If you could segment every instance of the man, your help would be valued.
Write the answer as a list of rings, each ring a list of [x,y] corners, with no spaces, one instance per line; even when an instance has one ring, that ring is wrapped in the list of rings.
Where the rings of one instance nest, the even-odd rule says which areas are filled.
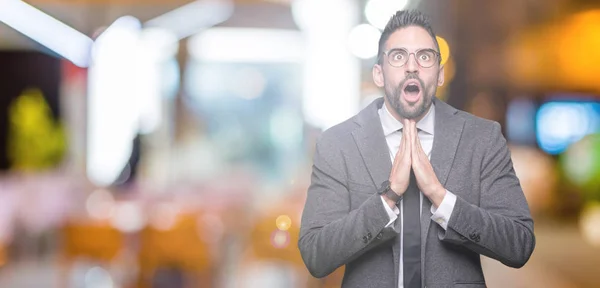
[[[299,246],[304,262],[313,276],[322,278],[345,264],[343,287],[486,287],[479,255],[491,257],[511,267],[522,267],[528,260],[535,246],[533,224],[527,203],[513,168],[508,148],[498,123],[480,118],[454,108],[434,97],[437,87],[443,84],[444,74],[437,42],[427,17],[418,11],[399,11],[389,21],[379,41],[379,59],[373,70],[374,83],[385,91],[385,97],[376,100],[354,117],[322,133],[316,144],[311,181],[302,217]]]

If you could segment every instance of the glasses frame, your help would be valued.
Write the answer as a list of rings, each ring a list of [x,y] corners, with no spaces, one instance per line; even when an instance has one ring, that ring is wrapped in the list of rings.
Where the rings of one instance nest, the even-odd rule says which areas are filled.
[[[393,67],[399,68],[404,66],[410,60],[411,55],[413,55],[415,59],[415,61],[420,67],[425,68],[430,68],[432,67],[436,64],[434,63],[430,66],[425,66],[421,65],[417,59],[416,53],[417,54],[420,52],[425,50],[433,52],[433,53],[437,59],[437,63],[440,64],[441,62],[441,53],[433,49],[429,48],[425,48],[419,49],[413,52],[408,52],[408,50],[403,48],[393,48],[389,50],[388,50],[382,53],[387,57],[387,62]],[[390,60],[389,53],[395,51],[403,51],[407,53],[408,55],[406,59],[408,59],[401,65],[397,66],[393,64]]]

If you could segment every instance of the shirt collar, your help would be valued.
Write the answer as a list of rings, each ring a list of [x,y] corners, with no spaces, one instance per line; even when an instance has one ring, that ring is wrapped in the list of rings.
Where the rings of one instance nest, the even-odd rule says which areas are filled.
[[[379,114],[383,129],[384,135],[386,137],[402,128],[403,128],[403,124],[395,118],[391,114],[384,103],[379,111]],[[416,127],[421,130],[429,134],[434,135],[435,111],[433,102],[426,114],[421,120],[417,122]]]

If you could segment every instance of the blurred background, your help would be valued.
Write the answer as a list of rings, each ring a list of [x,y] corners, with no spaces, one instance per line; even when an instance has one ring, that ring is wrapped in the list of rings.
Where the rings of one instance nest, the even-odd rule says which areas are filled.
[[[302,263],[297,247],[300,219],[310,175],[314,141],[322,131],[352,116],[382,93],[372,82],[371,71],[381,30],[395,10],[417,8],[431,15],[441,48],[447,77],[437,96],[457,108],[501,123],[512,153],[512,159],[535,220],[537,247],[527,266],[518,270],[505,267],[495,260],[482,259],[489,287],[600,287],[600,115],[600,2],[593,0],[219,0],[0,0],[0,287],[340,287],[343,267],[323,280],[311,277]]]

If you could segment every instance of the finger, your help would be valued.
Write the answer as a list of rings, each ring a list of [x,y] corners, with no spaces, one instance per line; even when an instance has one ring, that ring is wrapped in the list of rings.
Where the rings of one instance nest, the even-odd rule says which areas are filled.
[[[404,151],[404,146],[406,146],[406,142],[404,138],[406,137],[401,137],[401,139],[400,144],[395,156],[395,159],[401,159],[403,157]],[[403,134],[405,133],[403,132],[402,132]]]
[[[410,153],[412,149],[411,148],[412,141],[410,127],[410,123],[407,119],[405,122],[404,120],[404,126],[403,131],[405,131],[404,135],[402,135],[406,137],[406,145],[405,149],[407,149],[406,151]]]
[[[421,143],[419,138],[417,141],[418,148],[417,146],[418,150],[422,156],[425,156],[426,155],[424,149],[423,150]]]
[[[401,154],[399,149],[399,151],[397,151],[394,157],[392,165],[391,175],[393,175],[395,174],[400,161],[400,155],[398,154]]]
[[[427,157],[427,156],[424,151],[421,144],[421,139],[418,137],[416,137],[416,145],[417,145],[416,149],[418,152],[422,161],[426,161]]]
[[[415,132],[414,142],[415,150],[416,154],[420,156],[420,152],[422,151],[421,146],[420,140],[418,136],[418,131],[416,127],[416,123],[414,123],[413,128],[414,134]]]
[[[407,127],[403,127],[403,129],[401,131],[401,139],[399,149],[399,151],[403,151],[404,153],[404,149],[406,145],[406,132],[405,134],[406,129],[405,128]]]
[[[410,135],[409,122],[405,120],[405,121],[402,122],[404,123],[403,130],[403,138],[405,146],[404,147],[404,152],[406,156],[410,159],[412,158],[411,151],[411,140]]]
[[[410,132],[407,125],[409,124],[405,120],[405,124],[403,128],[403,133],[402,140],[404,144],[403,149],[404,155],[409,159],[411,159],[411,155],[410,150],[411,147],[410,142]]]
[[[420,139],[417,140],[417,146],[418,144],[417,148],[419,152],[424,159],[427,159],[427,155],[424,150],[422,146],[422,142],[421,144]]]
[[[417,157],[414,152],[414,135],[412,125],[412,121],[409,121],[407,126],[407,130],[409,131],[409,138],[410,145],[408,153],[412,154],[411,155],[411,166],[415,171],[415,164],[416,166],[418,160]]]
[[[416,163],[415,168],[415,170],[420,172],[420,169],[422,169],[422,165],[421,164],[422,158],[420,154],[419,149],[420,141],[418,135],[418,131],[416,127],[416,122],[414,121],[413,120],[411,129],[413,134],[413,159],[414,157]]]
[[[403,138],[402,136],[401,138],[400,145],[395,155],[392,168],[392,174],[395,174],[398,166],[400,166],[402,161],[401,160],[403,156],[404,154],[405,156],[406,138],[404,136],[406,129],[402,129]]]
[[[418,139],[416,127],[416,123],[415,121],[411,121],[411,127],[410,127],[412,138],[412,151],[416,157],[417,156],[418,149],[417,151]]]
[[[395,173],[397,164],[397,158],[395,158],[392,164],[391,174],[389,175],[394,175],[396,172]]]

